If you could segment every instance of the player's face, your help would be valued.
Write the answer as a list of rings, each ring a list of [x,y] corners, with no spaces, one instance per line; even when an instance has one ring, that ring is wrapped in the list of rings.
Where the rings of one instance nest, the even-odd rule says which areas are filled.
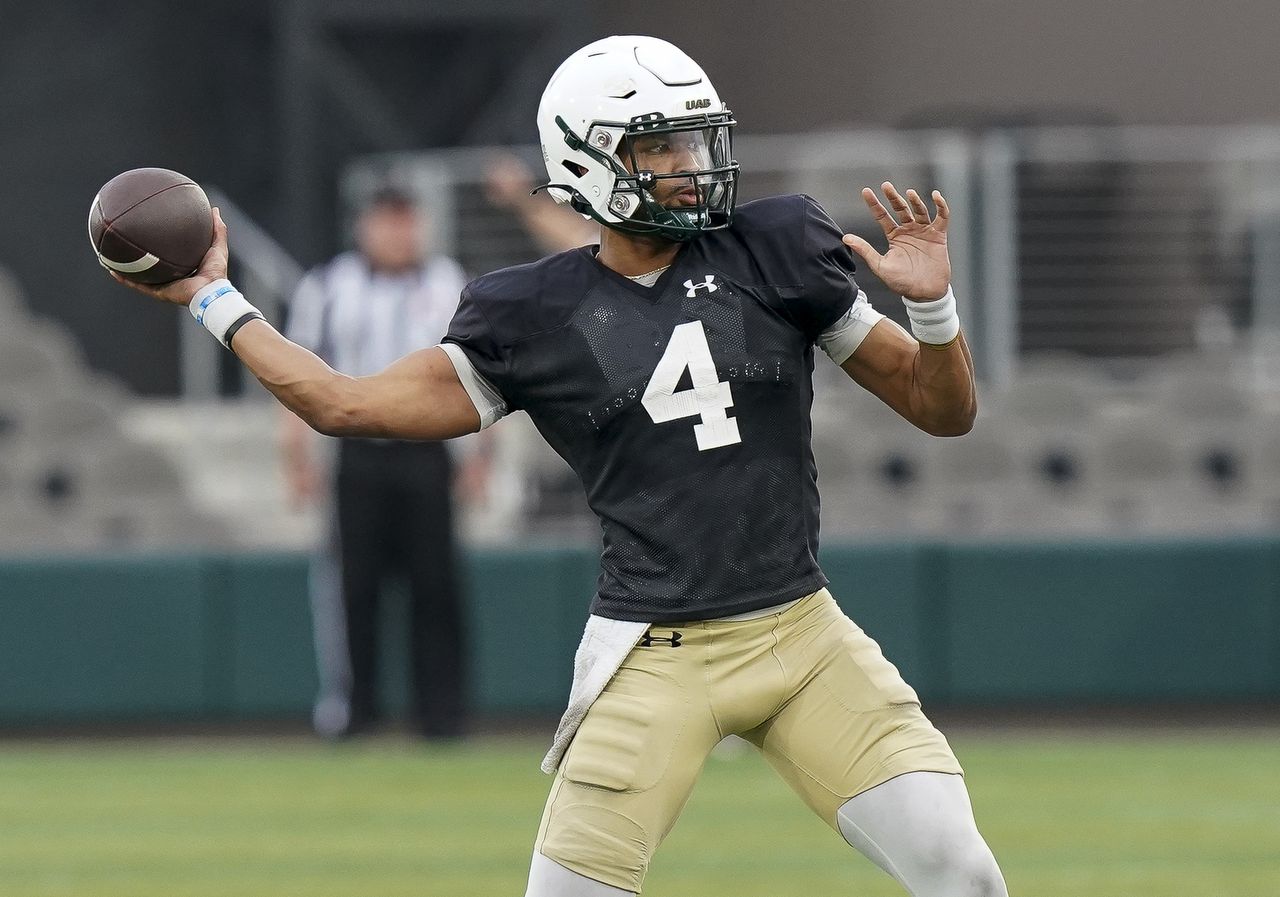
[[[418,212],[411,207],[388,205],[378,205],[369,209],[361,216],[357,231],[358,246],[373,267],[392,271],[403,270],[418,265],[423,258],[424,223]]]
[[[705,129],[679,132],[636,136],[631,138],[630,152],[626,161],[629,169],[632,163],[630,157],[634,156],[634,171],[649,170],[658,175],[695,171],[712,167],[708,136]],[[697,205],[699,200],[693,178],[666,178],[658,180],[651,191],[656,201],[667,208]]]

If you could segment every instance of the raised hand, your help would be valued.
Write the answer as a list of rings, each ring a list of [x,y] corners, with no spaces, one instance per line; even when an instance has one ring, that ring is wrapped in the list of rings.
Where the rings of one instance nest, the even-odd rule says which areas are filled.
[[[898,218],[892,217],[871,188],[863,188],[861,195],[888,239],[888,251],[882,255],[859,235],[845,234],[842,239],[890,289],[908,299],[923,301],[939,299],[946,293],[951,277],[946,235],[949,218],[949,208],[941,193],[935,189],[931,194],[938,213],[932,218],[928,208],[916,190],[908,189],[905,199],[889,181],[880,186]]]
[[[108,272],[117,282],[164,302],[188,306],[195,293],[208,284],[227,277],[228,255],[228,245],[227,228],[220,216],[219,210],[215,207],[212,211],[214,230],[213,242],[196,272],[189,277],[161,285],[147,285],[130,281],[113,271]]]

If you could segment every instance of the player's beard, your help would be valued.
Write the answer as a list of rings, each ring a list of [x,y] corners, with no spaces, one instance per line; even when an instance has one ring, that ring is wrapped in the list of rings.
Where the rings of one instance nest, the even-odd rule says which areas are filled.
[[[660,198],[652,192],[648,193],[650,200],[670,212],[690,211],[701,206],[701,197],[693,176],[681,179],[671,178],[669,184],[662,184],[664,196]],[[649,245],[659,247],[684,242],[679,238],[662,233],[638,234],[633,236]],[[633,221],[652,222],[648,207],[643,205],[633,217]],[[691,187],[693,191],[693,204],[688,204],[678,198]]]

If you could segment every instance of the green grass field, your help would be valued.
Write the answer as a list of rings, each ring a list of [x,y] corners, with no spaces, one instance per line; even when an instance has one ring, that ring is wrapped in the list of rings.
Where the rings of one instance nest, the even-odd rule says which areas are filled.
[[[434,751],[395,738],[331,747],[302,740],[166,740],[0,743],[0,895],[7,897],[410,897],[519,897],[548,779],[537,771],[542,742],[488,740]],[[978,818],[1016,897],[1273,897],[1280,894],[1280,730],[1144,732],[1103,731],[1076,734],[967,732],[951,739],[966,767]],[[685,815],[653,864],[645,893],[654,897],[800,897],[901,895],[896,886],[806,811],[753,752],[713,757]]]

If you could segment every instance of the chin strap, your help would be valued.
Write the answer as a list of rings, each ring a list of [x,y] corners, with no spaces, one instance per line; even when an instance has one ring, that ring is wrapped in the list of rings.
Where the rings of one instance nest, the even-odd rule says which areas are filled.
[[[563,184],[549,183],[537,186],[530,194],[535,195],[543,190],[558,189],[565,191],[569,196],[569,205],[574,211],[587,216],[602,226],[628,233],[644,236],[659,236],[671,239],[667,231],[659,226],[629,219],[624,222],[610,221],[603,218],[587,199],[575,187]]]
[[[562,190],[570,196],[569,205],[574,211],[588,216],[603,226],[612,226],[615,222],[606,221],[595,209],[587,199],[574,187],[563,184],[548,183],[535,187],[530,195],[535,195],[543,190],[556,189]]]

